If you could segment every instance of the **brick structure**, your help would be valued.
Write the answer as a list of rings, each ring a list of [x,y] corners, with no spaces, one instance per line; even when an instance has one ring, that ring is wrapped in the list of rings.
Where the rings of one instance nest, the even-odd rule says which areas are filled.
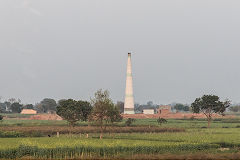
[[[171,113],[171,106],[165,105],[161,106],[160,105],[158,111],[157,109],[157,114],[162,115],[166,115]]]

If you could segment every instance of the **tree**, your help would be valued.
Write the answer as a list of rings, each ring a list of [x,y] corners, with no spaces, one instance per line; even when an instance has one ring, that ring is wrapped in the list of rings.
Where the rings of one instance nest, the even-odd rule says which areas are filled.
[[[147,104],[147,105],[151,107],[152,105],[153,107],[153,102],[152,101],[148,101]]]
[[[44,99],[40,102],[40,103],[36,105],[36,107],[38,111],[38,112],[42,113],[46,113],[50,111],[56,111],[57,104],[55,100],[54,99],[46,98]]]
[[[6,112],[6,107],[5,103],[0,103],[0,113],[2,113]]]
[[[63,119],[68,121],[71,127],[74,127],[77,121],[87,121],[90,114],[92,110],[92,107],[90,103],[86,101],[76,101],[72,99],[67,99],[69,100],[63,100],[59,101],[59,103],[57,107],[57,114],[63,118]]]
[[[219,97],[215,95],[204,95],[200,98],[197,98],[192,104],[191,106],[194,113],[202,113],[206,116],[208,123],[208,129],[210,126],[210,122],[211,124],[212,117],[214,113],[224,115],[225,110],[230,106],[230,101],[221,102]]]
[[[11,103],[7,101],[4,102],[4,103],[6,107],[6,111],[10,111],[11,107]]]
[[[38,113],[44,113],[43,105],[41,103],[37,103],[36,105],[35,103],[34,109],[36,109]]]
[[[109,92],[107,90],[103,91],[102,90],[98,90],[95,94],[95,95],[93,99],[91,99],[93,107],[93,110],[91,116],[91,120],[96,121],[99,125],[101,128],[100,140],[101,138],[102,140],[103,132],[103,128],[105,125],[105,130],[108,123],[111,123],[118,122],[122,120],[122,118],[118,109],[114,104],[110,98],[109,96]]]
[[[240,106],[238,104],[237,106],[233,106],[229,107],[229,111],[234,112],[240,112]]]
[[[0,123],[2,121],[4,117],[1,115],[0,116]]]
[[[91,113],[93,108],[92,107],[90,103],[86,101],[77,101],[77,105],[79,108],[79,112],[81,117],[80,120],[85,121],[87,121]]]
[[[167,120],[163,118],[161,118],[159,117],[157,121],[159,125],[162,125],[163,123],[167,123]]]
[[[10,102],[12,104],[17,102],[18,101],[14,98],[10,98],[9,100],[8,98],[8,102]]]
[[[136,119],[132,118],[128,118],[126,122],[125,123],[126,126],[131,126],[132,123],[136,121]]]
[[[120,122],[123,118],[121,115],[118,107],[114,105],[115,106],[110,107],[108,112],[107,117],[109,117],[107,121],[107,123],[109,123],[113,124],[115,122]]]
[[[20,113],[22,109],[23,105],[19,104],[21,103],[16,102],[12,104],[11,104],[10,108],[12,111],[12,113]]]
[[[189,106],[178,103],[179,104],[174,105],[174,109],[178,111],[185,111],[186,112],[190,110],[189,107]]]
[[[33,104],[28,104],[23,107],[25,109],[33,109],[34,108]]]
[[[154,109],[154,111],[155,113],[158,107],[158,105],[153,105],[155,104],[151,101],[148,101],[147,104],[141,104],[143,105],[137,104],[136,103],[134,109],[135,107],[135,112],[138,113],[143,113],[143,110],[146,109]]]
[[[120,113],[124,113],[124,102],[118,101],[116,105],[120,112]]]

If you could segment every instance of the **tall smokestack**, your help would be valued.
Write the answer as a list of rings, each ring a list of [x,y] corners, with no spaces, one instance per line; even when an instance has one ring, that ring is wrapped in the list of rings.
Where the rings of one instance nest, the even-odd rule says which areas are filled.
[[[124,110],[124,114],[135,114],[134,111],[134,104],[133,89],[133,85],[132,70],[131,57],[131,53],[128,53],[128,57],[127,72],[126,84],[125,101]]]

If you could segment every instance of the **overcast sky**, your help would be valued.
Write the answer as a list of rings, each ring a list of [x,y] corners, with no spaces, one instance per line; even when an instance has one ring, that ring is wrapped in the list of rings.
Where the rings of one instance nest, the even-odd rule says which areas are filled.
[[[128,51],[132,53],[135,102],[144,103],[150,100],[158,104],[166,104],[174,102],[190,103],[204,94],[216,94],[224,99],[228,98],[234,102],[240,102],[240,8],[240,0],[0,0],[0,96],[6,99],[13,97],[22,99],[23,103],[35,103],[47,97],[56,99],[69,98],[88,100],[93,95],[95,91],[101,88],[109,90],[114,101],[124,100],[127,57]]]

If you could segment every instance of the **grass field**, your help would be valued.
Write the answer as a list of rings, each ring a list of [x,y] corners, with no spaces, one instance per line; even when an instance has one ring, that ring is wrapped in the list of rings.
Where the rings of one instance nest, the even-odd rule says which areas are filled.
[[[115,128],[112,128],[111,133],[105,133],[102,140],[98,139],[100,134],[88,131],[88,138],[86,138],[86,134],[61,134],[59,138],[55,135],[51,137],[46,137],[46,135],[36,135],[32,138],[28,137],[14,138],[0,138],[0,158],[35,158],[44,159],[49,158],[56,159],[79,158],[87,159],[90,158],[99,158],[108,159],[117,158],[122,159],[126,158],[134,159],[143,158],[148,159],[152,158],[161,159],[183,159],[198,156],[199,159],[237,159],[240,155],[240,119],[236,118],[237,119],[217,119],[212,122],[212,128],[209,129],[205,128],[207,124],[206,120],[202,119],[198,120],[190,120],[186,119],[178,120],[168,120],[168,123],[161,126],[158,125],[156,119],[150,119],[138,120],[129,128],[124,127],[124,122],[116,124]],[[66,121],[50,121],[28,120],[5,120],[0,125],[0,129],[8,134],[20,134],[24,135],[28,128],[31,130],[36,129],[39,133],[43,130],[50,131],[53,133],[54,129],[59,128],[66,130],[68,127]],[[118,129],[121,131],[126,130],[132,130],[142,128],[144,129],[133,133],[112,133]],[[75,131],[80,131],[87,128],[86,123],[79,123]],[[155,131],[150,129],[163,129],[165,132],[154,133]],[[180,129],[175,131],[165,130],[169,128]],[[17,133],[7,132],[10,130],[13,131],[19,129]],[[74,132],[78,133],[82,132]]]

